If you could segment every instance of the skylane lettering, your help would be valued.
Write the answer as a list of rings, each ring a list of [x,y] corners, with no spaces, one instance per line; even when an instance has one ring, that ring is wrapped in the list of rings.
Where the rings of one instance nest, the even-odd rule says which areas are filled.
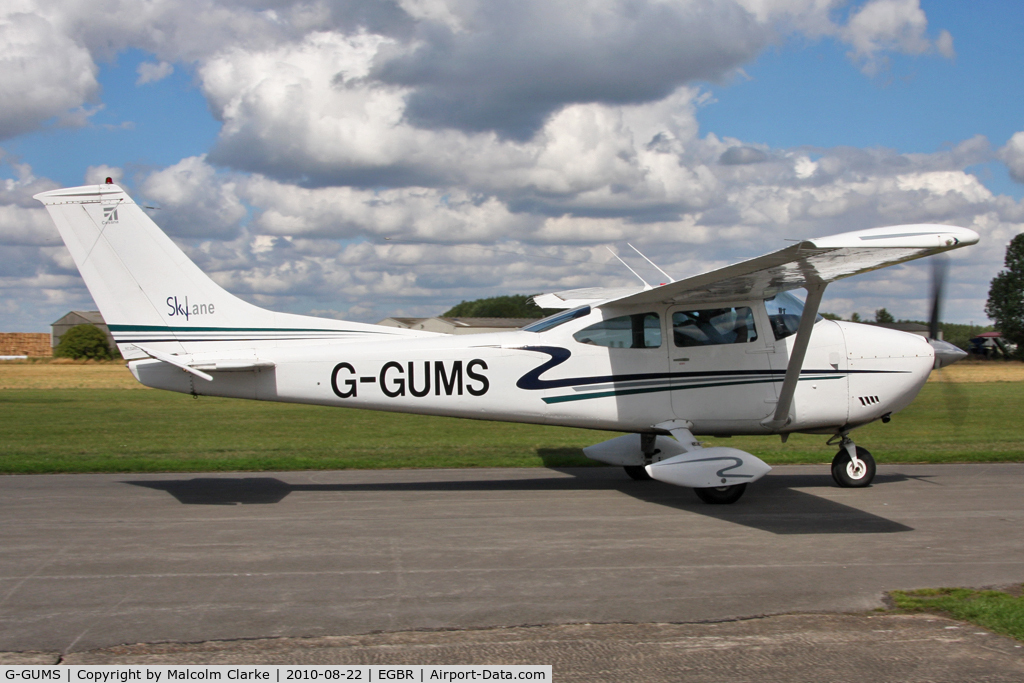
[[[490,388],[489,380],[481,371],[488,369],[487,363],[481,359],[473,359],[464,364],[462,360],[450,361],[409,361],[405,363],[390,361],[383,364],[377,373],[362,377],[351,363],[343,362],[336,364],[331,375],[331,388],[339,398],[357,398],[359,384],[377,384],[386,397],[395,398],[410,395],[414,397],[464,395],[464,391],[473,396],[483,396]]]
[[[210,315],[215,313],[215,307],[213,303],[193,304],[189,307],[188,296],[184,297],[184,303],[181,303],[176,296],[167,297],[165,302],[169,309],[168,317],[185,317],[188,321],[191,316],[206,315]]]

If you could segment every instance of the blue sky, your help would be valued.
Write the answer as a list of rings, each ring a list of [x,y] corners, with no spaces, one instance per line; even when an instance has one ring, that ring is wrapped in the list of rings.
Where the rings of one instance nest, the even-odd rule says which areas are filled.
[[[928,56],[890,55],[891,68],[871,78],[849,65],[846,46],[828,40],[813,42],[797,37],[782,46],[766,50],[755,62],[743,68],[749,79],[738,76],[724,86],[711,86],[718,102],[701,110],[701,124],[713,131],[778,147],[850,145],[856,147],[885,146],[905,152],[930,152],[980,133],[999,145],[1020,129],[1024,116],[1024,98],[1016,97],[1009,85],[1024,80],[1024,11],[1007,11],[1007,4],[992,2],[970,3],[970,11],[962,11],[964,3],[923,3],[930,25],[954,29],[956,56],[951,60]]]
[[[82,183],[85,166],[104,164],[143,171],[167,167],[185,157],[203,154],[214,144],[221,124],[212,116],[189,65],[178,65],[171,75],[159,81],[137,85],[139,63],[153,61],[152,55],[137,49],[129,49],[119,53],[114,61],[99,63],[100,102],[103,107],[90,118],[89,125],[71,128],[59,125],[57,121],[48,122],[43,130],[24,135],[4,144],[5,150],[32,165],[34,171],[68,186]]]
[[[777,147],[887,147],[903,152],[930,153],[980,134],[999,147],[1024,126],[1024,97],[1017,96],[1011,84],[1024,82],[1024,8],[1014,9],[1002,2],[969,3],[943,2],[922,2],[931,25],[953,29],[956,55],[952,61],[928,56],[891,55],[891,69],[870,78],[849,65],[846,46],[827,40],[812,42],[799,37],[766,52],[723,85],[709,84],[716,101],[701,109],[698,118],[704,130]],[[1024,185],[1011,179],[1002,163],[988,163],[972,169],[993,192],[1024,197]]]
[[[933,152],[979,134],[998,147],[1024,126],[1024,99],[1007,86],[1024,81],[1024,10],[1008,12],[1006,3],[976,2],[966,11],[957,2],[923,2],[931,26],[955,27],[956,59],[948,60],[929,55],[890,55],[891,68],[870,78],[849,63],[847,46],[830,39],[810,40],[799,35],[770,48],[722,83],[700,82],[715,98],[700,108],[697,117],[703,131],[778,148],[851,146],[861,148],[882,146],[905,152]],[[82,181],[83,162],[144,170],[169,166],[182,158],[206,153],[214,144],[220,126],[200,90],[192,65],[176,64],[174,74],[158,82],[136,85],[138,64],[153,61],[153,55],[137,48],[121,51],[113,61],[99,62],[102,109],[83,128],[64,128],[51,121],[47,129],[5,142],[4,149],[31,164],[36,172],[68,185]],[[985,164],[975,171],[992,191],[1021,198],[1024,186],[1011,180],[1003,164]]]
[[[465,297],[629,282],[630,276],[606,254],[630,241],[654,253],[669,272],[683,276],[781,246],[780,239],[905,222],[947,222],[977,229],[984,243],[954,260],[949,320],[981,321],[988,280],[998,271],[1006,241],[1024,229],[1024,134],[1024,99],[1015,93],[1024,76],[1024,8],[1012,3],[861,0],[823,5],[801,0],[706,0],[700,13],[693,3],[601,2],[491,4],[315,2],[264,10],[238,2],[126,2],[116,17],[73,6],[0,11],[0,40],[17,65],[0,76],[0,90],[12,104],[0,118],[1,176],[10,180],[0,199],[1,328],[40,331],[69,308],[93,308],[87,293],[47,231],[45,215],[27,196],[43,188],[81,184],[91,167],[108,167],[137,197],[163,208],[156,220],[227,288],[254,302],[278,309],[371,321],[392,315],[437,314]],[[924,317],[926,268],[912,264],[832,286],[825,306],[845,315],[886,307],[901,317]],[[729,147],[748,148],[743,165],[729,165],[722,155]],[[148,64],[160,78],[140,84],[139,67]]]

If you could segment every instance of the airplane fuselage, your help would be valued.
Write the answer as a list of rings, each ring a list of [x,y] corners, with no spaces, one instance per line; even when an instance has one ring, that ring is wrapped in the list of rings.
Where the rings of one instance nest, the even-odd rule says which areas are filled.
[[[264,367],[218,371],[214,362],[210,367],[215,381],[205,382],[157,360],[132,360],[129,368],[144,385],[187,393],[468,418],[523,422],[631,432],[649,431],[658,423],[676,419],[691,421],[694,433],[710,435],[768,434],[775,431],[764,422],[774,412],[794,337],[778,338],[763,301],[588,310],[546,330],[471,335],[336,341],[296,340],[254,341],[251,353]],[[831,432],[866,423],[902,409],[916,396],[932,368],[933,350],[923,337],[865,325],[819,320],[814,328],[788,424],[781,431]],[[709,310],[743,313],[743,335],[708,339],[691,323],[696,313]],[[204,357],[223,357],[222,351],[192,353],[192,363],[202,369]]]

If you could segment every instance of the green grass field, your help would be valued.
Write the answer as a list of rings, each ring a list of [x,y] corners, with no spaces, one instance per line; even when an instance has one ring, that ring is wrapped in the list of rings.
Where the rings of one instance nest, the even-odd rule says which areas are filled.
[[[1001,591],[957,588],[941,588],[907,591],[892,591],[890,595],[896,607],[901,611],[935,613],[970,622],[998,633],[1024,641],[1024,597]]]
[[[369,468],[573,466],[597,464],[583,457],[580,448],[610,438],[615,434],[582,430],[200,397],[163,392],[110,389],[0,389],[0,473],[210,471]],[[1024,383],[957,384],[950,389],[934,382],[927,385],[911,408],[896,415],[888,426],[877,423],[854,432],[858,443],[871,450],[879,462],[963,462],[1024,460],[1019,431],[1024,395]],[[824,446],[825,436],[794,435],[785,445],[776,437],[743,437],[710,441],[748,450],[771,464],[830,462],[837,449]]]

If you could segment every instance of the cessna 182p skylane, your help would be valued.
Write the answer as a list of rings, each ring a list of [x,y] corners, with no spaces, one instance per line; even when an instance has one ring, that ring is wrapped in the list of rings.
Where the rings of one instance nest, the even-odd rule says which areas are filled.
[[[950,344],[892,330],[824,319],[816,315],[826,284],[844,277],[977,243],[979,236],[971,230],[943,225],[909,225],[863,230],[798,242],[773,253],[657,287],[577,290],[538,296],[540,306],[566,310],[514,332],[454,336],[273,312],[248,304],[219,287],[191,261],[122,189],[108,180],[106,184],[54,190],[35,195],[47,207],[132,373],[144,385],[183,393],[579,427],[629,433],[583,450],[592,459],[624,467],[630,476],[694,488],[705,503],[731,503],[771,468],[752,454],[729,447],[703,448],[694,435],[786,435],[797,432],[833,435],[829,442],[842,444],[831,469],[839,486],[868,486],[876,469],[871,455],[851,441],[849,431],[907,407],[934,369],[966,355]],[[807,292],[806,303],[789,293],[802,287]]]

